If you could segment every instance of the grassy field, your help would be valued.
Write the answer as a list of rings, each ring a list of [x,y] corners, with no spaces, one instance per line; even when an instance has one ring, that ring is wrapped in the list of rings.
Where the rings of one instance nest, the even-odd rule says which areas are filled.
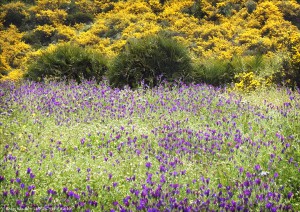
[[[127,88],[122,90],[110,88],[105,82],[98,84],[87,80],[83,84],[56,82],[41,83],[25,82],[20,84],[0,83],[0,145],[1,151],[0,174],[0,204],[3,210],[16,210],[20,209],[76,211],[238,211],[300,211],[300,180],[299,176],[300,148],[300,92],[282,88],[271,88],[248,94],[240,94],[227,90],[204,85],[183,85],[171,86],[167,84],[152,89],[142,88],[134,90]]]

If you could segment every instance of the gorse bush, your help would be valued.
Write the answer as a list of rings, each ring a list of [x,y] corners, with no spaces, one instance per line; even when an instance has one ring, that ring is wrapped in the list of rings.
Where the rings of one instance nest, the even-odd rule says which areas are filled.
[[[116,87],[121,87],[128,85],[133,88],[138,86],[142,81],[151,87],[159,84],[161,79],[170,82],[178,80],[184,81],[188,81],[192,70],[192,61],[186,48],[170,37],[160,34],[156,36],[150,36],[140,39],[130,40],[127,44],[122,52],[116,57],[112,63],[110,71],[108,73],[108,77],[112,85]]]
[[[25,77],[36,81],[42,81],[44,78],[57,79],[57,80],[64,79],[68,80],[73,79],[80,83],[82,79],[92,79],[101,80],[103,75],[107,70],[107,62],[105,58],[100,54],[94,51],[70,44],[64,44],[66,45],[58,46],[54,51],[47,51],[40,56],[35,62],[30,65],[28,71],[25,75]]]

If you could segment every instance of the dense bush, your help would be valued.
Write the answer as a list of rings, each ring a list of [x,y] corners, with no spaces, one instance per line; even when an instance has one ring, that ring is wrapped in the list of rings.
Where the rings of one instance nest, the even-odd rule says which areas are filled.
[[[64,44],[66,45],[59,46],[53,51],[49,51],[44,53],[33,63],[29,67],[28,71],[25,75],[25,77],[36,81],[41,81],[45,79],[43,78],[57,79],[59,80],[64,78],[67,80],[73,79],[80,83],[82,79],[90,79],[94,78],[97,80],[101,80],[103,75],[107,70],[107,65],[106,60],[103,56],[98,53],[75,45],[69,44]]]
[[[110,71],[108,73],[108,77],[112,85],[116,87],[121,87],[128,85],[131,87],[137,87],[142,81],[151,87],[159,84],[161,80],[166,80],[170,82],[177,80],[188,81],[192,68],[192,63],[186,48],[170,37],[161,34],[156,36],[149,36],[145,38],[130,40],[127,44],[124,49],[115,59],[112,63]]]
[[[216,60],[212,60],[206,61],[202,63],[196,64],[193,73],[193,78],[195,82],[200,83],[205,83],[217,86],[224,85],[233,82],[235,74],[235,70],[233,65],[232,65],[231,61],[227,60],[220,60],[214,59]]]
[[[22,40],[26,43],[29,44],[34,48],[41,48],[42,46],[46,46],[53,42],[57,42],[55,39],[55,33],[53,32],[48,34],[40,30],[30,30],[32,31],[28,31],[25,35],[24,33]]]
[[[78,23],[86,23],[93,22],[94,17],[93,16],[92,14],[80,12],[77,12],[73,14],[68,14],[68,15],[65,22],[68,25],[74,25]]]

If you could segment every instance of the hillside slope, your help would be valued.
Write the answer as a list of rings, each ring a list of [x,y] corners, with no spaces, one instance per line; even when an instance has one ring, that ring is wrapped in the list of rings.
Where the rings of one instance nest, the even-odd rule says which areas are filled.
[[[71,42],[84,46],[89,46],[111,58],[115,57],[121,50],[129,39],[140,38],[163,31],[185,44],[190,50],[192,56],[195,61],[203,61],[214,58],[231,60],[235,56],[250,56],[261,54],[271,57],[277,54],[283,54],[288,56],[292,62],[296,63],[300,62],[300,18],[300,2],[295,0],[277,0],[269,1],[239,0],[214,1],[202,0],[81,0],[76,1],[72,0],[24,0],[22,1],[1,1],[0,10],[0,67],[1,75],[8,75],[12,79],[20,77],[27,70],[28,64],[38,56],[45,49],[51,50],[61,43]]]

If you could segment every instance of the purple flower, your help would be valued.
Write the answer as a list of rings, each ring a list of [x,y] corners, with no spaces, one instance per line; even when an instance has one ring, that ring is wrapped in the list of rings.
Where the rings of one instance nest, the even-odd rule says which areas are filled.
[[[248,172],[246,174],[247,178],[251,178],[252,176],[252,174]]]
[[[259,185],[261,184],[261,182],[260,178],[256,178],[255,181],[256,184]]]
[[[277,212],[277,207],[272,207],[271,210],[271,212]]]
[[[152,164],[150,162],[146,162],[145,166],[149,169],[150,168]]]
[[[69,190],[67,194],[69,197],[73,197],[74,196],[74,192],[71,190],[70,191]]]
[[[24,183],[21,183],[20,186],[23,190],[25,187]]]
[[[32,173],[30,173],[30,177],[31,179],[35,178],[35,175]]]
[[[31,173],[31,169],[29,167],[27,170],[27,174],[30,174]]]
[[[115,181],[113,184],[113,187],[117,187],[118,185],[117,181],[116,183]]]
[[[274,178],[277,178],[279,176],[277,172],[274,173]]]
[[[4,197],[7,197],[8,193],[8,191],[3,191],[2,193]]]
[[[166,181],[166,179],[164,175],[161,175],[160,183],[161,181],[161,183],[165,183]]]
[[[241,174],[244,170],[244,168],[242,167],[241,168],[240,166],[239,171]]]
[[[251,195],[251,191],[250,190],[246,190],[242,193],[244,193],[244,195],[250,197]]]
[[[74,198],[78,200],[80,199],[80,195],[79,195],[75,193],[74,194]]]
[[[126,196],[123,200],[124,205],[127,207],[128,207],[130,203],[129,204],[129,200],[132,198],[130,196]]]
[[[289,198],[287,199],[291,199],[293,195],[293,193],[291,192],[289,192],[287,197]]]
[[[34,189],[36,187],[34,185],[30,185],[29,187],[28,185],[28,191],[30,191]]]
[[[268,202],[266,205],[267,210],[268,209],[271,209],[273,205],[272,203]]]
[[[261,168],[259,164],[258,164],[256,165],[255,165],[254,169],[257,171],[259,171]]]
[[[164,165],[161,165],[160,168],[160,172],[166,172],[166,169]]]
[[[5,177],[4,176],[0,176],[0,182],[1,182],[5,180]]]

